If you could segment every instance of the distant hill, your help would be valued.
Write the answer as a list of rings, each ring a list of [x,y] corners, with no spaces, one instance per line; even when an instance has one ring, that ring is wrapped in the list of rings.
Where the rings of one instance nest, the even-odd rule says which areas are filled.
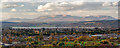
[[[11,18],[3,21],[10,22],[50,22],[63,21],[91,21],[104,20],[116,20],[116,19],[110,16],[105,16],[101,15],[97,16],[93,16],[81,17],[68,15],[53,15],[49,16],[41,16],[34,19],[25,19],[15,18]]]
[[[57,22],[53,22],[45,23],[46,22],[39,23],[35,23],[21,22],[2,22],[2,26],[3,28],[6,27],[100,27],[113,28],[117,28],[119,24],[118,24],[120,20],[103,20],[99,21],[78,21],[74,22],[70,21],[66,21],[62,22],[64,21],[60,22],[62,21]]]

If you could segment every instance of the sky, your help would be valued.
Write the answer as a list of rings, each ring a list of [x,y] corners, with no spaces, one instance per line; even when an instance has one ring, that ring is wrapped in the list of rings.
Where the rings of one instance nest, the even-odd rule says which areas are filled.
[[[66,2],[76,1],[89,2],[118,2],[120,0],[0,0],[2,2],[59,2],[68,1]]]
[[[78,16],[82,17],[91,16],[91,15],[93,16],[97,16],[102,15],[111,16],[115,18],[118,18],[118,1],[120,0],[108,0],[110,1],[106,0],[107,1],[101,0],[91,0],[93,1],[89,0],[73,0],[75,1],[71,0],[47,0],[48,1],[40,0],[42,1],[38,0],[40,1],[36,0],[37,1],[29,0],[23,1],[21,0],[21,3],[20,0],[13,0],[9,1],[7,0],[3,0],[5,1],[1,1],[0,4],[1,5],[3,6],[0,6],[0,15],[2,15],[2,20],[5,20],[11,18],[17,18],[28,19],[32,19],[42,16],[57,15],[67,15]],[[32,1],[34,2],[31,2]]]

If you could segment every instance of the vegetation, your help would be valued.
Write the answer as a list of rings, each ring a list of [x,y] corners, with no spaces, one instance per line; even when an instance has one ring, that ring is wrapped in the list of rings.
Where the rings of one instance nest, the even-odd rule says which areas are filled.
[[[96,47],[103,46],[118,46],[119,43],[120,45],[120,37],[118,37],[119,33],[119,31],[118,33],[119,29],[102,29],[96,28],[94,29],[83,29],[79,31],[78,30],[80,29],[50,29],[52,30],[48,29],[28,29],[30,30],[25,29],[21,29],[15,30],[16,29],[3,30],[4,33],[3,34],[2,40],[4,44],[5,43],[8,44],[16,42],[21,42],[19,43],[13,44],[13,46],[20,46],[18,45],[25,46],[26,44],[26,48],[32,46],[42,46],[47,47],[49,46],[54,47],[58,46],[67,47],[71,46],[78,47],[94,46]],[[5,32],[8,31],[10,32]]]

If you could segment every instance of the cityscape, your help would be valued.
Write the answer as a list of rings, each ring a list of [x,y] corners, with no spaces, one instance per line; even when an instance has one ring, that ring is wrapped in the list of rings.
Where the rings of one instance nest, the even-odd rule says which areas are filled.
[[[10,28],[6,30],[3,29],[3,35],[2,35],[3,37],[2,38],[3,46],[15,46],[13,47],[18,46],[18,47],[20,46],[27,47],[42,46],[44,47],[47,46],[45,47],[54,46],[52,47],[57,46],[71,46],[78,47],[82,46],[80,47],[89,46],[94,46],[103,47],[101,46],[106,47],[106,46],[109,47],[116,47],[120,45],[119,42],[120,44],[120,31],[119,33],[120,29],[118,28],[108,28],[110,29],[102,28],[95,28],[91,27],[93,28],[87,27],[89,28],[85,27],[87,28],[73,27],[62,27],[64,28],[60,27],[41,27],[37,28],[36,26],[36,28],[32,27],[34,28],[27,27],[29,28],[25,27],[22,28],[18,27],[20,28],[15,27],[17,28],[13,27],[15,28]]]
[[[0,3],[0,5],[3,5],[0,8],[0,15],[2,15],[2,19],[0,21],[0,38],[0,48],[120,48],[120,29],[119,22],[120,24],[119,12],[120,4],[118,1],[120,0],[116,0],[112,1],[113,0],[106,1],[102,0],[100,1],[96,0],[92,1],[94,2],[86,0],[81,0],[61,1],[55,0],[57,1],[50,0],[52,1],[45,0],[47,1],[35,2],[6,2]]]

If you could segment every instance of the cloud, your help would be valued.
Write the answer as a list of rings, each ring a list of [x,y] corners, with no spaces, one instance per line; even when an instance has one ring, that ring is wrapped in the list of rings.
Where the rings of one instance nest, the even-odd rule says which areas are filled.
[[[64,11],[73,9],[75,6],[79,6],[83,4],[83,3],[78,2],[80,3],[70,2],[50,2],[52,3],[47,3],[44,5],[39,5],[37,9],[37,11]]]
[[[65,11],[78,10],[95,10],[108,9],[109,7],[109,9],[113,7],[113,6],[117,6],[117,2],[84,2],[80,1],[82,2],[78,2],[74,1],[76,2],[55,2],[47,3],[44,5],[39,5],[37,9],[35,10],[39,12],[44,11]]]
[[[101,5],[103,6],[112,6],[112,3],[108,2],[106,2]]]
[[[1,0],[1,2],[57,2],[68,1],[68,2],[70,1],[74,2],[72,1],[78,1],[91,2],[115,2],[120,0]]]
[[[104,6],[117,6],[118,4],[118,2],[105,2],[101,5]]]
[[[2,3],[0,3],[0,8],[2,8]]]
[[[14,3],[8,4],[3,4],[6,5],[10,5],[15,7],[13,8],[4,8],[3,11],[6,12],[11,13],[9,14],[14,13],[12,15],[4,14],[4,16],[9,16],[11,18],[15,17],[18,18],[29,18],[27,17],[32,18],[36,18],[40,16],[43,16],[48,15],[46,16],[51,15],[61,15],[59,14],[64,15],[62,14],[66,15],[79,16],[83,16],[81,17],[88,15],[107,15],[115,17],[117,16],[117,12],[116,14],[117,9],[114,8],[118,8],[114,6],[113,8],[113,6],[111,7],[103,6],[104,2],[48,2],[50,3],[46,2],[48,3],[40,2],[38,3],[32,3],[36,5],[32,6],[29,6],[32,4],[28,3],[23,3],[19,4],[21,3],[18,4],[18,2],[15,6],[14,4],[16,3],[12,4]],[[110,3],[112,6],[112,4],[116,5],[115,1],[114,3]],[[16,12],[12,12],[13,11],[17,11]],[[19,5],[21,7],[18,7]],[[37,10],[39,12],[36,12]],[[5,18],[7,17],[2,17]],[[16,6],[17,4],[18,6]],[[35,9],[36,11],[34,11]],[[8,11],[12,11],[10,12]]]
[[[13,8],[13,9],[10,10],[14,12],[17,10]]]
[[[81,5],[85,2],[81,1],[75,1],[74,2],[70,2],[71,4],[80,5]]]
[[[39,15],[42,15],[40,13],[30,12],[29,13],[28,12],[19,12],[19,13],[18,12],[2,12],[2,14],[0,14],[0,15],[2,15],[2,20],[10,19],[10,18],[33,19],[39,17]],[[0,12],[1,13],[1,12]]]
[[[23,3],[21,6],[22,7],[24,7]]]
[[[20,7],[24,7],[24,4],[18,5],[19,4],[7,3],[3,3],[2,6],[2,8],[11,8]]]
[[[113,4],[112,2],[113,6],[117,6],[118,4],[118,2],[113,2]]]

